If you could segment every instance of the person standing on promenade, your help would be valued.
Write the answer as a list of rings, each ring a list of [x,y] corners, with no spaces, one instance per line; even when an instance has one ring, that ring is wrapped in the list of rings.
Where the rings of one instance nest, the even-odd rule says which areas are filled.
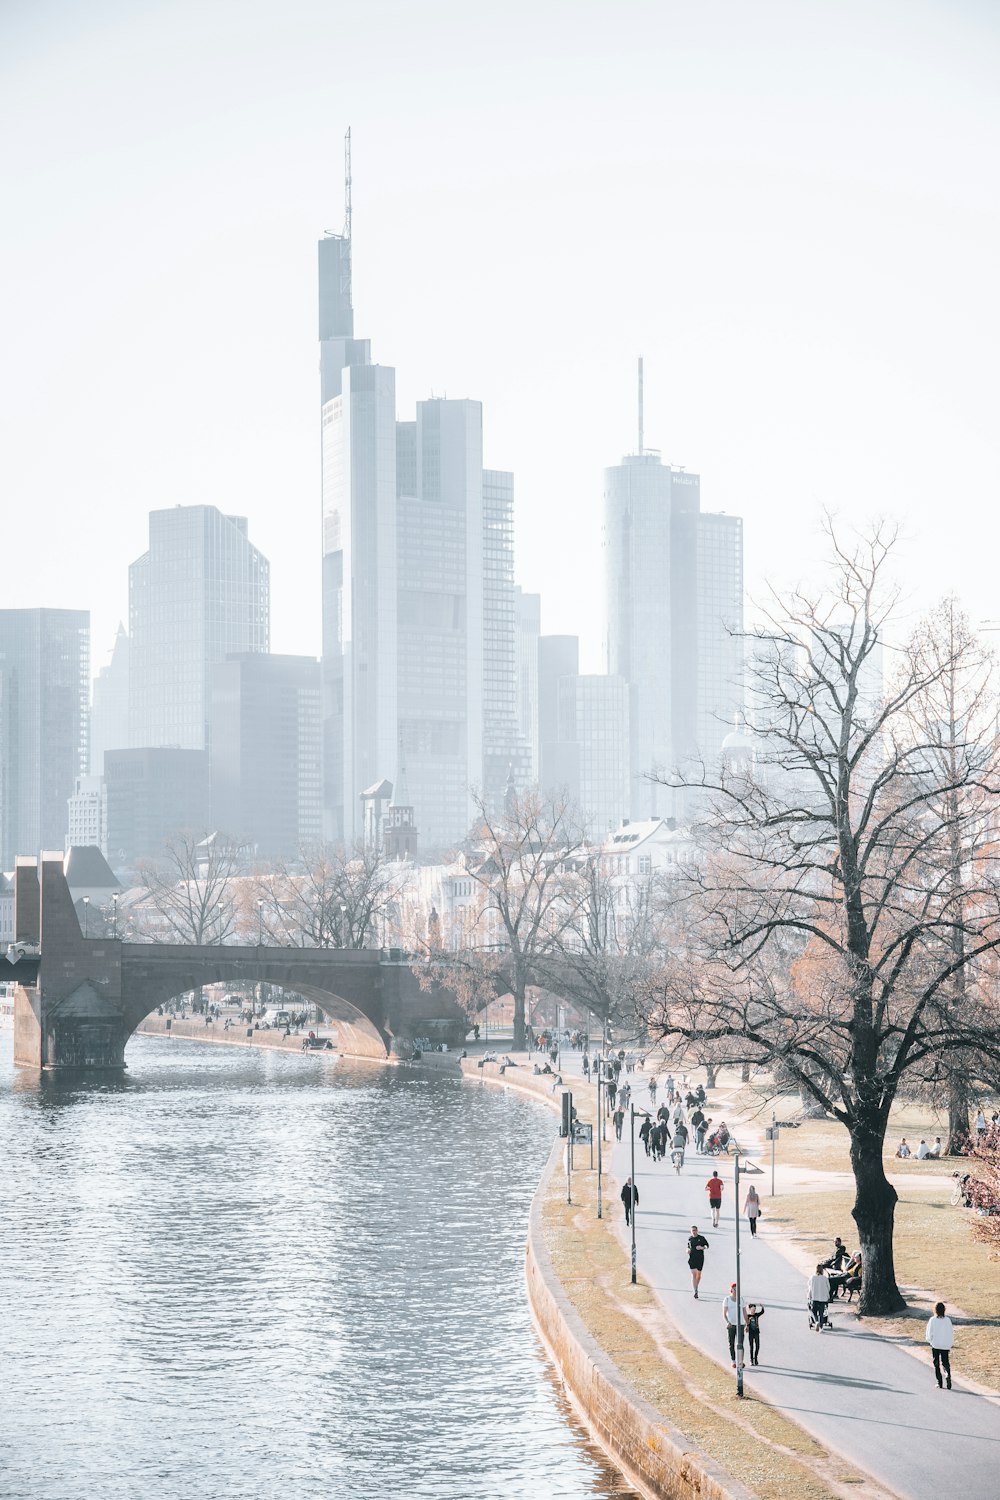
[[[726,1324],[732,1367],[736,1368],[736,1343],[739,1326],[746,1316],[746,1306],[745,1299],[741,1298],[737,1302],[737,1287],[735,1281],[730,1288],[729,1295],[724,1299],[723,1308],[723,1313]]]
[[[708,1240],[699,1233],[697,1225],[692,1225],[692,1232],[687,1241],[688,1255],[688,1264],[691,1271],[694,1299],[699,1299],[699,1287],[704,1265],[704,1252],[709,1246]]]
[[[639,1201],[638,1190],[630,1176],[621,1191],[621,1197],[624,1207],[626,1227],[630,1225],[633,1212]]]
[[[720,1177],[717,1170],[713,1170],[712,1176],[706,1184],[709,1204],[712,1213],[713,1227],[718,1228],[724,1187],[724,1183]]]
[[[755,1187],[751,1184],[748,1189],[744,1209],[750,1228],[751,1237],[756,1237],[757,1229],[757,1220],[761,1213],[761,1204]]]
[[[942,1389],[942,1366],[948,1389],[952,1389],[952,1381],[950,1361],[950,1352],[954,1344],[954,1329],[951,1319],[946,1316],[945,1304],[938,1302],[934,1309],[934,1315],[929,1319],[926,1330],[926,1339],[931,1348],[935,1376],[938,1387]]]
[[[815,1274],[809,1280],[807,1290],[810,1312],[810,1327],[821,1331],[829,1325],[827,1321],[827,1309],[830,1298],[830,1282],[823,1265],[818,1263]]]
[[[617,1141],[621,1141],[624,1119],[624,1109],[620,1101],[613,1114],[613,1122]]]
[[[751,1366],[757,1366],[759,1362],[760,1336],[759,1327],[759,1318],[764,1315],[766,1309],[762,1304],[748,1303],[745,1310],[745,1317]]]

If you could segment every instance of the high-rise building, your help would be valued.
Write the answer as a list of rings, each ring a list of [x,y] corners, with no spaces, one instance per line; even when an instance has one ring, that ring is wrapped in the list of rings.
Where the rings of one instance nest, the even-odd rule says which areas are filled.
[[[410,799],[418,820],[423,848],[446,850],[466,837],[473,817],[472,788],[479,785],[482,773],[484,649],[482,407],[476,401],[435,399],[418,403],[415,422],[397,423],[397,645],[399,754],[393,767],[394,775],[405,757]]]
[[[89,775],[99,777],[103,774],[104,753],[107,749],[120,748],[130,744],[129,714],[130,642],[124,627],[120,622],[108,662],[100,669],[93,682],[89,743],[90,751]],[[76,840],[77,843],[93,843],[97,840]]]
[[[538,693],[539,757],[539,786],[544,795],[565,791],[575,798],[579,787],[579,747],[575,738],[562,740],[559,710],[559,685],[562,678],[577,677],[579,672],[579,640],[577,636],[549,635],[539,638],[539,689]]]
[[[161,858],[165,842],[179,834],[203,835],[209,831],[209,776],[207,751],[198,749],[141,747],[130,749],[115,749],[106,753],[104,771],[107,827],[107,857],[115,871],[134,866],[141,860]]]
[[[129,737],[131,746],[206,749],[210,675],[213,666],[235,652],[267,652],[269,648],[269,563],[248,539],[246,518],[226,515],[208,504],[153,511],[149,519],[149,550],[130,567],[130,640]]]
[[[738,517],[702,513],[699,476],[662,463],[659,454],[642,448],[640,411],[640,450],[605,472],[605,552],[607,599],[607,663],[609,674],[621,676],[629,685],[631,817],[684,816],[688,800],[648,777],[651,772],[671,772],[679,766],[696,775],[699,761],[713,774],[718,765],[722,742],[743,706],[742,595],[742,522]]]
[[[89,644],[89,612],[39,608],[0,610],[0,867],[13,868],[15,857],[64,847],[69,799],[88,766]]]
[[[514,577],[513,522],[513,475],[507,471],[483,470],[483,756],[482,789],[487,803],[496,809],[502,804],[509,779],[518,791],[529,786],[533,780],[530,744],[519,729],[517,662],[517,612]]]
[[[394,774],[397,758],[396,471],[395,371],[370,362],[370,341],[355,339],[351,279],[350,143],[348,133],[346,222],[343,235],[327,235],[319,244],[319,325],[321,376],[323,586],[322,688],[323,696],[324,836],[353,843],[361,836],[361,793],[366,787]]]
[[[562,675],[558,681],[559,742],[563,747],[575,746],[575,756],[567,760],[567,770],[575,760],[576,780],[566,784],[566,790],[577,806],[583,827],[591,838],[599,842],[627,815],[630,803],[628,686],[620,676],[588,675]]]
[[[77,777],[74,791],[68,801],[67,830],[65,848],[92,846],[106,853],[106,819],[102,777],[93,775]]]
[[[302,849],[322,840],[322,809],[320,671],[318,660],[308,657],[246,653],[231,656],[212,669],[210,710],[210,813],[212,825],[243,845],[251,845],[262,860],[294,859]]]
[[[524,592],[519,586],[515,586],[515,597],[517,690],[516,709],[519,734],[530,750],[530,780],[537,784],[540,774],[539,703],[539,651],[541,608],[541,595]]]

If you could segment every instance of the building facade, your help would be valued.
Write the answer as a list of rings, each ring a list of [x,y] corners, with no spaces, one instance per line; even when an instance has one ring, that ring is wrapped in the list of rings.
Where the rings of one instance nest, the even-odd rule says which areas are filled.
[[[89,695],[89,612],[40,608],[0,610],[0,868],[13,868],[15,857],[65,847],[68,801],[89,764],[88,733]]]
[[[110,658],[93,679],[89,737],[90,775],[100,777],[103,773],[105,750],[128,746],[130,742],[129,711],[130,659],[130,641],[123,625],[119,624]]]
[[[483,491],[481,403],[465,400],[432,400],[418,403],[415,422],[397,423],[397,582],[398,756],[393,768],[396,774],[405,759],[409,797],[418,817],[423,848],[445,851],[465,838],[473,817],[472,788],[479,785],[483,758],[484,586],[482,563]]]
[[[208,831],[210,814],[208,753],[204,750],[155,747],[139,747],[106,752],[104,773],[107,828],[107,858],[116,872],[162,856],[165,844],[178,834],[203,834]]]
[[[514,576],[514,494],[513,473],[497,470],[484,470],[482,549],[483,589],[483,746],[482,791],[487,804],[496,810],[502,805],[509,778],[518,791],[532,784],[530,744],[519,728],[517,660],[517,609]]]
[[[540,774],[539,687],[539,645],[541,629],[541,596],[536,593],[525,593],[520,586],[515,586],[516,652],[517,694],[516,706],[518,730],[530,753],[530,780],[537,784]]]
[[[630,806],[630,755],[628,686],[621,677],[590,674],[560,676],[557,690],[560,745],[575,748],[566,769],[575,769],[575,780],[565,787],[577,807],[583,827],[591,841],[599,841],[618,825]]]
[[[213,666],[235,652],[267,652],[269,648],[269,563],[248,539],[246,518],[223,515],[215,506],[195,505],[151,512],[149,520],[149,549],[129,570],[130,632],[129,744],[134,747],[173,747],[200,750],[206,749],[210,677]]]
[[[231,656],[212,669],[210,716],[210,824],[266,861],[294,860],[300,851],[322,841],[321,685],[319,661],[310,657],[246,653]]]
[[[623,677],[629,688],[631,811],[632,818],[685,816],[691,799],[650,778],[650,773],[697,775],[702,763],[711,774],[717,769],[723,740],[743,706],[743,578],[742,523],[738,517],[702,513],[699,476],[663,463],[657,453],[647,451],[629,456],[604,474],[608,673]]]

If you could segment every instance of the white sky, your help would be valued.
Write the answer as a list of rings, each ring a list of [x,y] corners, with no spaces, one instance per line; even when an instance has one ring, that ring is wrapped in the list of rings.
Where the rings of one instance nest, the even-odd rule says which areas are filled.
[[[397,372],[400,416],[429,393],[484,400],[487,463],[516,470],[519,581],[543,593],[543,630],[581,633],[586,666],[601,667],[601,468],[635,446],[635,355],[646,356],[646,443],[702,475],[703,506],[744,515],[748,589],[811,566],[821,506],[862,520],[882,511],[902,518],[909,536],[901,572],[915,605],[955,587],[975,617],[1000,615],[997,586],[1000,80],[1000,9],[990,0],[619,0],[507,0],[499,4],[382,0],[0,0],[0,288],[0,531],[4,604],[90,607],[96,669],[127,609],[127,565],[144,550],[150,508],[203,501],[249,517],[251,538],[272,561],[272,648],[318,653],[320,605],[316,238],[342,225],[342,132],[354,127],[355,328]]]

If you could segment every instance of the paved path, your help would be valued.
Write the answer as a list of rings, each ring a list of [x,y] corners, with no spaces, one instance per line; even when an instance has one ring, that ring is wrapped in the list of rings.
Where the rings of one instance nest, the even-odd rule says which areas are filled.
[[[1000,1402],[965,1389],[959,1374],[952,1391],[938,1391],[930,1366],[879,1336],[874,1325],[857,1319],[853,1305],[831,1303],[833,1331],[818,1333],[808,1328],[804,1275],[771,1242],[751,1238],[744,1217],[740,1229],[742,1295],[767,1307],[761,1323],[761,1364],[745,1369],[745,1388],[761,1395],[821,1441],[907,1500],[996,1500],[1000,1493]],[[730,1362],[721,1304],[735,1276],[733,1161],[723,1158],[718,1170],[726,1181],[720,1229],[712,1229],[705,1185],[716,1162],[691,1150],[679,1178],[668,1161],[653,1163],[636,1139],[636,1178],[640,1199],[637,1227],[638,1267],[685,1339],[728,1368]],[[710,1242],[698,1301],[693,1299],[685,1242],[695,1223]],[[619,1146],[609,1142],[612,1172],[620,1185],[631,1171],[627,1135]],[[584,1089],[579,1056],[563,1054],[563,1076],[574,1089]],[[636,1108],[649,1106],[647,1075],[637,1072],[631,1079]],[[767,1214],[769,1174],[741,1178],[741,1201],[750,1182],[755,1183]],[[611,1199],[622,1242],[627,1242],[622,1213],[616,1196]],[[961,1329],[957,1330],[956,1369],[961,1370]]]

